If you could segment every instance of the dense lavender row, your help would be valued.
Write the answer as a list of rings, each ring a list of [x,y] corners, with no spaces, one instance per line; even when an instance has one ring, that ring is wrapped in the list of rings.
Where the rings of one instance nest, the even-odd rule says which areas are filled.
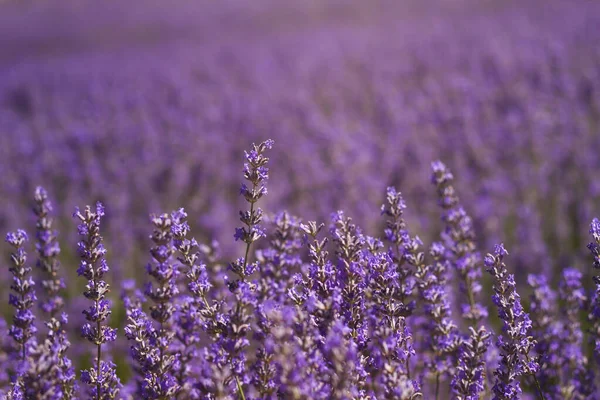
[[[248,205],[238,213],[241,224],[232,236],[242,246],[244,256],[224,264],[192,236],[187,213],[182,209],[150,217],[148,228],[151,238],[144,290],[131,281],[122,282],[120,301],[114,305],[109,282],[111,273],[102,236],[105,207],[100,203],[74,212],[79,238],[77,253],[81,259],[76,273],[85,280],[85,318],[73,343],[80,353],[71,352],[68,334],[69,318],[63,310],[64,294],[58,237],[53,225],[52,205],[45,190],[37,187],[32,202],[37,221],[34,247],[24,230],[8,233],[5,240],[12,248],[10,272],[13,276],[9,304],[14,307],[12,323],[2,324],[1,383],[7,399],[401,399],[519,399],[527,397],[545,399],[599,399],[600,333],[600,275],[595,278],[595,290],[585,290],[579,269],[565,268],[556,292],[542,275],[530,275],[528,282],[532,292],[529,312],[522,305],[506,249],[499,243],[483,260],[474,242],[474,227],[453,185],[453,175],[442,162],[433,162],[431,180],[437,192],[443,229],[436,241],[426,246],[404,220],[407,205],[399,191],[390,186],[380,211],[386,227],[379,237],[366,235],[342,210],[332,214],[328,224],[302,220],[282,211],[266,224],[261,207],[269,176],[269,154],[275,142],[268,140],[246,152],[240,193]],[[593,267],[600,270],[600,220],[594,219],[590,227]],[[481,280],[485,269],[493,281],[493,296],[482,294]],[[117,337],[129,351],[126,359],[120,358]],[[125,308],[125,318],[111,318],[111,312]]]

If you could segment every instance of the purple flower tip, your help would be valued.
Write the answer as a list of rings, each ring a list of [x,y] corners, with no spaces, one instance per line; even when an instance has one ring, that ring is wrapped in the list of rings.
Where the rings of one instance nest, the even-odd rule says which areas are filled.
[[[505,249],[503,244],[496,244],[494,248],[494,255],[497,257],[502,257],[508,255],[508,251]]]

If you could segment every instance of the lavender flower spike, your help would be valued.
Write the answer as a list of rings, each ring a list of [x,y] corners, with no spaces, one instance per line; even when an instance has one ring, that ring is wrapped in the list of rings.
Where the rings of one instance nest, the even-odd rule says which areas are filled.
[[[58,256],[60,252],[60,247],[57,240],[57,234],[53,229],[53,220],[50,214],[52,211],[52,205],[44,188],[38,186],[35,191],[33,212],[37,218],[36,227],[36,249],[38,256],[38,260],[36,266],[44,273],[44,280],[40,283],[45,292],[45,298],[40,304],[41,309],[46,313],[53,317],[59,313],[63,306],[64,301],[60,295],[60,291],[65,288],[65,284],[58,274],[59,265]]]
[[[152,399],[163,399],[176,395],[180,388],[178,383],[174,376],[175,356],[171,353],[170,348],[175,334],[172,317],[175,310],[174,299],[179,293],[176,283],[178,272],[174,264],[173,255],[174,251],[172,227],[173,221],[170,215],[165,213],[159,216],[152,216],[151,218],[154,229],[152,236],[153,246],[150,251],[153,261],[146,268],[149,275],[155,280],[147,285],[145,295],[155,303],[150,307],[152,319],[160,326],[156,331],[154,347],[158,348],[158,356],[153,367],[147,371],[145,393]]]
[[[472,220],[461,205],[452,183],[454,178],[451,172],[441,161],[436,161],[431,164],[432,172],[431,182],[436,186],[439,204],[443,211],[442,219],[445,225],[443,233],[444,244],[448,249],[447,255],[448,259],[457,270],[461,279],[460,286],[463,318],[468,321],[471,326],[475,326],[477,322],[487,317],[487,309],[480,303],[478,298],[481,291],[480,279],[482,274],[480,263],[481,258],[480,253],[476,250],[474,229]]]
[[[509,273],[503,261],[504,256],[508,254],[502,244],[495,246],[494,253],[485,256],[485,265],[487,270],[491,275],[494,281],[493,289],[495,293],[491,298],[498,309],[498,316],[503,321],[502,335],[498,335],[497,344],[501,354],[500,364],[495,372],[496,378],[493,390],[495,400],[508,400],[519,399],[522,391],[518,377],[524,375],[532,375],[541,398],[545,399],[535,375],[539,369],[539,365],[533,358],[531,354],[536,342],[530,334],[532,324],[528,314],[524,310],[521,304],[519,295],[516,291],[515,276]]]
[[[238,275],[243,280],[254,272],[252,268],[248,268],[248,257],[251,244],[261,238],[266,236],[264,229],[259,225],[262,220],[263,213],[260,208],[255,208],[255,205],[261,197],[267,194],[266,182],[268,179],[268,173],[269,169],[266,166],[269,160],[264,154],[265,151],[272,148],[274,141],[269,139],[258,145],[253,144],[253,148],[249,153],[245,152],[246,163],[244,165],[244,177],[252,185],[249,188],[246,184],[242,184],[240,192],[250,205],[249,211],[240,211],[240,220],[245,226],[236,228],[234,236],[235,240],[240,240],[247,244],[244,257],[237,260],[230,265],[231,270]]]
[[[18,358],[24,362],[26,358],[29,348],[28,343],[32,338],[36,332],[34,321],[35,317],[31,310],[32,306],[36,299],[34,289],[34,282],[30,275],[31,271],[30,267],[26,266],[27,259],[27,255],[23,247],[28,238],[27,233],[21,229],[14,233],[8,233],[5,241],[15,249],[11,255],[11,259],[13,266],[9,269],[13,276],[13,283],[10,288],[16,293],[9,295],[9,304],[13,306],[16,310],[13,320],[13,325],[10,329],[9,334],[18,345],[20,354]]]
[[[70,344],[65,329],[67,314],[61,311],[65,304],[60,292],[65,288],[65,283],[59,275],[59,265],[58,256],[60,252],[60,248],[57,238],[57,233],[53,230],[52,205],[48,198],[47,192],[41,186],[35,189],[33,211],[37,219],[36,224],[36,249],[38,257],[36,265],[42,273],[41,285],[45,295],[39,305],[42,311],[46,314],[48,319],[44,324],[48,329],[45,342],[36,351],[37,360],[30,366],[34,371],[30,371],[35,387],[41,382],[50,387],[47,392],[59,392],[62,400],[72,399],[75,389],[75,373],[71,361],[66,354]],[[45,357],[54,358],[56,363],[52,368],[48,368],[40,359]]]
[[[13,383],[9,392],[7,393],[6,400],[24,400],[25,398],[23,391],[22,382],[18,381]]]
[[[102,345],[116,340],[116,330],[104,325],[111,313],[110,302],[106,297],[110,287],[103,279],[109,269],[105,258],[106,250],[102,244],[103,239],[99,232],[101,219],[104,215],[104,208],[99,201],[94,210],[88,205],[82,213],[77,207],[74,217],[78,218],[81,222],[78,226],[78,232],[82,239],[78,243],[78,249],[81,260],[77,272],[79,276],[85,277],[88,281],[83,295],[94,303],[89,308],[83,311],[88,322],[82,326],[82,336],[92,343],[96,345],[96,358],[95,367],[82,371],[81,381],[89,386],[88,395],[90,399],[102,400],[113,399],[117,397],[121,385],[115,371],[115,363],[102,361]]]
[[[588,244],[588,248],[591,252],[594,258],[593,267],[599,271],[598,275],[594,276],[595,288],[595,292],[592,299],[592,309],[590,317],[593,325],[592,332],[595,342],[595,354],[600,360],[600,220],[596,218],[592,221],[589,233],[592,234],[594,241]]]
[[[472,327],[469,327],[471,334],[469,339],[464,342],[460,350],[458,366],[451,384],[453,396],[454,400],[479,400],[481,393],[484,389],[485,373],[485,362],[484,358],[488,348],[490,335],[483,326],[476,330]]]

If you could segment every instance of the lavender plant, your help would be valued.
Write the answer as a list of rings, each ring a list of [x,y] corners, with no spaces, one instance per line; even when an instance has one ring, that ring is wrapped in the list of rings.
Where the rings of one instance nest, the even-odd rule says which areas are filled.
[[[105,213],[103,206],[99,201],[94,209],[87,205],[84,210],[76,209],[74,216],[79,220],[78,231],[81,239],[78,243],[79,255],[81,259],[77,273],[87,279],[84,296],[94,303],[83,311],[87,321],[81,328],[81,334],[88,341],[96,346],[96,352],[94,366],[81,372],[81,381],[88,386],[87,394],[89,399],[104,400],[117,398],[121,384],[116,374],[115,369],[116,365],[110,361],[103,360],[102,346],[116,340],[117,330],[105,324],[111,313],[111,304],[107,296],[109,289],[109,284],[103,279],[109,270],[106,258],[106,251],[100,231],[100,222]]]
[[[150,217],[155,230],[151,236],[153,246],[150,251],[154,263],[147,264],[146,271],[156,282],[146,285],[145,294],[154,304],[150,306],[150,316],[159,326],[150,334],[150,345],[153,349],[155,359],[151,361],[152,365],[147,368],[143,386],[146,398],[165,399],[176,395],[180,387],[175,376],[174,365],[178,361],[175,355],[171,354],[171,347],[175,333],[172,318],[175,311],[174,298],[179,294],[176,282],[178,271],[173,263],[172,257],[175,250],[172,231],[173,221],[168,213]]]
[[[592,324],[592,335],[591,337],[594,344],[594,350],[596,357],[600,357],[600,274],[594,276],[595,289],[593,293],[590,317]],[[596,269],[600,269],[600,220],[595,218],[591,223],[590,232],[594,240],[587,245],[594,258],[593,267]]]
[[[6,235],[6,242],[14,248],[14,252],[10,255],[13,266],[9,269],[13,276],[11,288],[15,293],[9,294],[9,304],[16,309],[13,318],[13,324],[10,329],[9,334],[13,339],[17,346],[17,350],[16,359],[21,363],[20,369],[26,368],[27,357],[32,347],[32,339],[35,340],[34,336],[37,330],[34,324],[35,316],[31,309],[36,299],[34,288],[34,281],[30,275],[31,271],[30,267],[26,265],[27,259],[27,254],[24,248],[25,243],[28,239],[27,233],[21,229],[16,232],[11,232]]]
[[[462,296],[461,308],[463,317],[472,326],[487,316],[487,310],[478,301],[478,296],[481,291],[481,285],[479,281],[481,277],[480,254],[476,251],[475,236],[472,220],[460,204],[459,199],[452,184],[454,178],[452,174],[442,162],[436,160],[432,165],[432,183],[436,185],[439,204],[443,211],[443,221],[445,225],[442,237],[447,246],[446,258],[456,270],[460,279],[460,289]]]
[[[502,335],[498,336],[497,345],[501,352],[502,358],[498,367],[495,372],[496,379],[493,389],[495,399],[518,399],[521,395],[522,391],[519,379],[524,375],[532,376],[540,396],[544,400],[544,395],[535,374],[539,371],[539,365],[534,357],[533,350],[536,343],[534,338],[530,335],[531,327],[531,321],[521,304],[520,297],[515,288],[514,275],[509,274],[503,260],[508,253],[501,243],[495,247],[493,254],[488,254],[485,258],[485,266],[494,279],[494,294],[492,298],[498,310],[498,315],[503,324]]]
[[[38,257],[36,265],[42,272],[41,286],[44,290],[44,301],[40,302],[39,306],[48,319],[44,323],[48,331],[44,340],[35,350],[35,362],[29,367],[34,370],[29,373],[37,378],[29,384],[32,386],[40,386],[33,390],[39,396],[58,398],[66,400],[72,399],[76,390],[75,373],[71,359],[66,355],[71,344],[67,337],[66,327],[68,322],[67,314],[63,312],[64,300],[61,292],[66,288],[64,280],[59,274],[59,261],[60,247],[57,237],[57,232],[53,230],[52,205],[44,188],[37,187],[34,194],[34,206],[33,211],[37,219],[36,224],[36,250]]]
[[[469,339],[465,341],[460,349],[459,359],[456,373],[453,378],[451,384],[453,396],[456,400],[475,400],[481,398],[481,395],[485,388],[485,354],[489,345],[491,334],[487,332],[485,328],[481,326],[477,331],[470,326],[470,335]]]

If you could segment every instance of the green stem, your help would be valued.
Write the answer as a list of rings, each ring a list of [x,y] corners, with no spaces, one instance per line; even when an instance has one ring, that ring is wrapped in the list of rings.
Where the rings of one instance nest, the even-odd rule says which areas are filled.
[[[242,281],[244,280],[245,276],[246,269],[248,262],[248,257],[251,244],[252,243],[247,243],[244,258],[243,270],[241,276]],[[240,394],[242,400],[246,400],[241,385],[237,376],[235,376],[235,378],[239,394]],[[252,219],[252,217],[254,210],[254,202],[251,202],[250,211],[250,216]],[[256,186],[257,185],[253,184],[253,191],[255,190]],[[239,310],[239,302],[237,305],[237,310],[235,311]],[[249,228],[250,230],[250,225]]]
[[[101,344],[98,344],[97,347],[97,378],[96,376],[97,382],[97,397],[96,395],[97,400],[100,400],[101,382],[100,384],[101,376]],[[98,332],[100,332],[100,323],[99,321],[97,322]]]
[[[535,374],[532,374],[534,382],[535,385],[541,400],[545,400],[545,397],[542,391],[541,386],[538,380],[536,375]],[[526,359],[529,364],[530,360],[530,359],[528,354],[526,354]]]
[[[245,276],[244,277],[245,273],[248,262],[248,257],[251,244],[252,243],[247,243],[245,252],[243,270],[242,280],[244,280]],[[254,202],[251,202],[250,210],[250,214],[252,218],[252,216],[254,211]],[[256,186],[256,185],[253,184],[253,191],[255,190]],[[250,230],[250,225],[249,228]]]
[[[246,400],[243,390],[243,389],[239,380],[237,376],[235,378],[238,391],[240,396],[242,400]]]

